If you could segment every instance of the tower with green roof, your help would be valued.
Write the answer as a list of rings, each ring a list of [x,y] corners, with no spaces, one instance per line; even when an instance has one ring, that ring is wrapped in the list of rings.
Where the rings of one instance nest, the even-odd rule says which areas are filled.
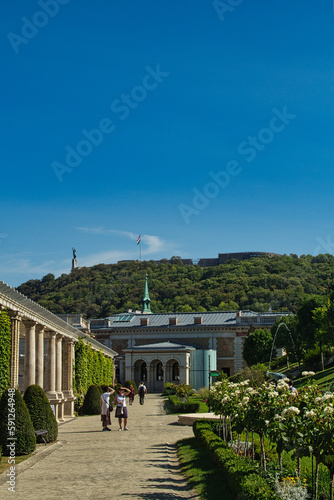
[[[148,276],[146,273],[145,277],[145,281],[144,294],[142,300],[143,305],[142,312],[142,313],[147,314],[152,314],[152,312],[150,308],[150,304],[151,300],[149,296],[148,285]]]

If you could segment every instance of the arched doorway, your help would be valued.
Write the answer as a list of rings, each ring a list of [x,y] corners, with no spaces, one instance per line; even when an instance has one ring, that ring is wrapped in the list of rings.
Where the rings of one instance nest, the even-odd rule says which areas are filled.
[[[147,382],[147,365],[145,361],[141,359],[135,362],[134,367],[134,380],[137,386],[139,385],[141,381],[148,383]]]
[[[165,382],[179,383],[180,377],[180,369],[179,362],[174,359],[170,359],[166,364],[166,371]]]
[[[152,361],[151,360],[150,369],[150,390],[153,392],[163,392],[164,388],[164,374],[163,365],[161,361],[162,360],[156,359]]]

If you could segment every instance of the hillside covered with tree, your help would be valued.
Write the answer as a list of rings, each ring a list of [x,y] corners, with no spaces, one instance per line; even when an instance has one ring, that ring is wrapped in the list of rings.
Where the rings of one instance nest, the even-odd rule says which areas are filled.
[[[40,280],[30,280],[17,288],[20,292],[55,313],[82,313],[88,318],[97,318],[132,309],[140,309],[146,272],[149,277],[149,288],[152,312],[181,312],[249,309],[260,312],[270,310],[295,312],[304,300],[316,295],[326,295],[332,288],[334,281],[334,256],[330,254],[314,256],[310,255],[293,255],[267,256],[241,261],[233,259],[219,266],[202,268],[197,265],[183,265],[179,257],[173,257],[170,263],[163,260],[159,263],[152,261],[134,261],[115,264],[101,264],[88,268],[79,268],[56,279],[53,274],[48,274]]]

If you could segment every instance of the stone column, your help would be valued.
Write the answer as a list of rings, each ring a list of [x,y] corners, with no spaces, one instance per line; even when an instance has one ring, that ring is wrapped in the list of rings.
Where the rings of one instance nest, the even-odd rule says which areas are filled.
[[[64,416],[70,417],[74,417],[74,404],[75,396],[74,398],[72,383],[73,385],[73,375],[74,353],[74,340],[70,338],[65,337],[63,341],[63,369],[62,373],[63,391],[63,396],[65,400],[64,407]]]
[[[9,311],[9,315],[11,318],[11,329],[12,333],[11,352],[11,364],[10,373],[11,383],[11,387],[18,389],[19,385],[19,352],[20,330],[20,323],[22,319],[18,312],[14,311]]]
[[[65,419],[63,419],[64,413],[64,400],[62,390],[62,349],[63,335],[57,334],[56,337],[56,392],[59,400],[58,409],[58,420],[61,421]]]
[[[58,395],[58,396],[61,400],[62,396],[62,342],[63,336],[58,334],[56,336],[56,391]]]
[[[47,356],[47,395],[50,400],[58,399],[56,389],[56,333],[52,331],[48,331]]]
[[[243,358],[243,339],[246,335],[242,332],[236,332],[236,336],[234,340],[234,373],[236,373],[241,370],[242,370],[244,365]]]
[[[24,323],[26,331],[25,338],[25,349],[24,384],[25,389],[29,386],[35,383],[36,361],[36,332],[35,328],[37,323],[35,321],[25,320]]]
[[[41,325],[37,325],[36,328],[36,384],[40,386],[43,390],[44,384],[44,335],[45,327]]]

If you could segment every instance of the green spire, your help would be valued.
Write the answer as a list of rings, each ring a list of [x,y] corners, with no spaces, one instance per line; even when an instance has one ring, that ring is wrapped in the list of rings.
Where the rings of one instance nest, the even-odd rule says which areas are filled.
[[[142,299],[143,305],[142,312],[147,314],[151,314],[150,303],[151,301],[149,297],[148,284],[148,276],[146,273],[145,277],[145,281],[144,294]]]

